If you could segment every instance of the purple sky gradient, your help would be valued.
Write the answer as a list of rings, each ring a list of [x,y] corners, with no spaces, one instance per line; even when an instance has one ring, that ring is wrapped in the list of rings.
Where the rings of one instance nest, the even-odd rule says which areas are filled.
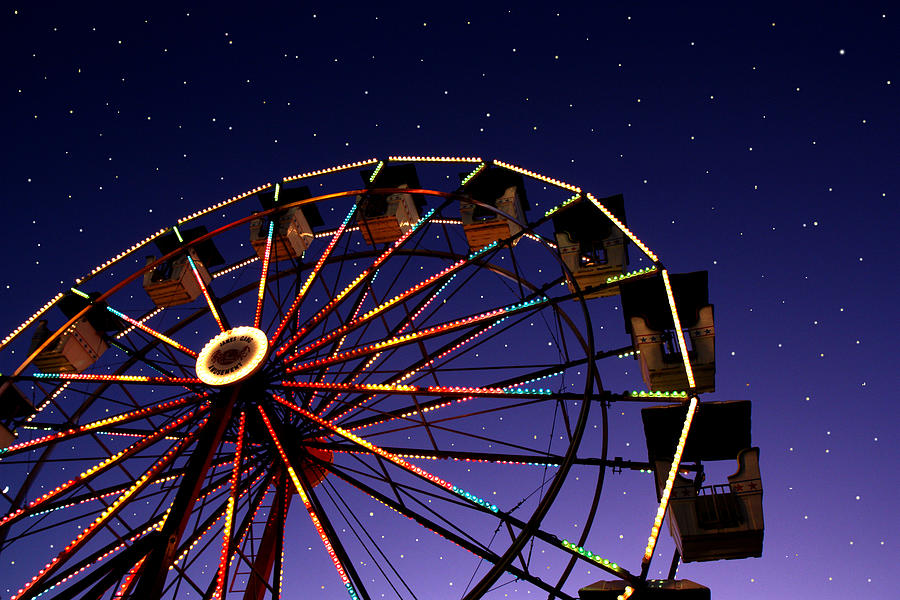
[[[3,69],[3,222],[0,332],[5,335],[60,289],[116,252],[189,212],[286,175],[387,154],[474,155],[501,159],[571,182],[600,195],[625,194],[629,225],[677,272],[707,269],[716,320],[718,371],[716,399],[752,399],[754,444],[760,447],[767,532],[763,558],[682,565],[678,575],[710,586],[714,599],[894,597],[898,553],[897,476],[900,455],[896,334],[898,179],[900,27],[893,3],[596,3],[446,3],[438,7],[395,3],[298,3],[293,8],[262,2],[240,8],[195,4],[135,8],[129,3],[96,7],[60,3],[7,5],[0,16]],[[595,525],[599,536],[626,536],[617,558],[635,570],[653,517],[653,490],[648,478],[608,474],[605,495],[642,498],[632,506],[616,500]],[[612,430],[610,455],[622,455],[644,444],[639,427]],[[0,595],[21,579],[7,556],[0,554]],[[456,597],[435,568],[435,598]],[[568,496],[558,502],[576,509],[584,496]],[[667,569],[670,549],[652,571]]]

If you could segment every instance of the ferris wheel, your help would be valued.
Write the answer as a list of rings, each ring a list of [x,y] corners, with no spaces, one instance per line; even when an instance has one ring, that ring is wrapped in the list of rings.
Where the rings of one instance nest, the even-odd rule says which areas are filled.
[[[763,530],[758,455],[749,438],[749,402],[700,402],[698,394],[714,391],[714,324],[704,273],[672,274],[626,224],[623,196],[599,197],[576,186],[502,161],[468,157],[389,156],[284,177],[190,214],[119,252],[58,293],[0,342],[0,557],[5,578],[18,577],[9,598],[101,599],[214,598],[500,598],[514,588],[555,598],[628,598],[659,589],[697,591],[673,576],[677,562],[760,556]],[[628,555],[591,545],[607,518],[601,493],[608,471],[648,472],[647,544]],[[627,459],[608,457],[612,408],[641,415],[648,451]],[[650,580],[647,574],[665,517],[678,549],[668,579]],[[740,467],[726,484],[703,486],[701,461],[731,459]]]

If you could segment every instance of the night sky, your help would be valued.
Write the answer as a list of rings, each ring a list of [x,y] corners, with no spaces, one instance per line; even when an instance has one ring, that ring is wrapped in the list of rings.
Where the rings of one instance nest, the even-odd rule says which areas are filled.
[[[700,3],[525,3],[455,2],[433,7],[410,3],[297,3],[288,7],[259,1],[250,5],[169,4],[163,8],[46,3],[7,5],[0,16],[3,86],[2,220],[0,300],[3,337],[56,293],[106,259],[193,211],[294,173],[395,154],[470,156],[501,159],[578,185],[600,197],[624,193],[629,226],[676,272],[708,270],[717,334],[717,390],[704,400],[753,400],[753,443],[761,449],[766,529],[763,558],[684,564],[677,575],[711,587],[714,599],[894,597],[897,551],[896,480],[900,458],[896,352],[897,232],[900,30],[890,2]],[[618,503],[594,525],[600,537],[620,540],[621,547],[599,544],[627,568],[636,568],[653,518],[651,480],[609,474],[606,494],[642,497],[640,508]],[[645,458],[641,428],[612,428],[609,454]],[[0,555],[0,594],[10,595],[23,578],[8,555]],[[461,596],[432,562],[433,599]],[[666,532],[650,576],[663,577],[672,553]],[[320,597],[344,598],[336,574]],[[508,587],[489,597],[525,597],[527,586]],[[575,494],[558,499],[561,507],[581,505],[586,497]],[[576,582],[603,578],[596,570]],[[4,355],[3,373],[16,366]]]

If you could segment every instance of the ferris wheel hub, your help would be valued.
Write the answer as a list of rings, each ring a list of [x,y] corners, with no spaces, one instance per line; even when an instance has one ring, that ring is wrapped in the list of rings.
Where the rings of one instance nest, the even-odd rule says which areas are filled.
[[[240,326],[219,333],[206,344],[199,354],[196,363],[196,372],[199,379],[208,385],[219,386],[229,385],[246,379],[255,374],[262,366],[268,354],[269,346],[266,334],[258,328],[246,326]]]

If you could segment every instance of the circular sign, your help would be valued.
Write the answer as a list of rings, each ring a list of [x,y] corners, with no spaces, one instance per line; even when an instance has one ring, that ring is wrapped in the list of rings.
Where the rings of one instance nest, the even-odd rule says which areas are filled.
[[[254,327],[240,326],[223,332],[217,335],[206,344],[198,356],[196,364],[196,372],[199,379],[205,383],[218,386],[227,385],[248,377],[256,372],[262,365],[268,350],[268,341],[264,332]]]

